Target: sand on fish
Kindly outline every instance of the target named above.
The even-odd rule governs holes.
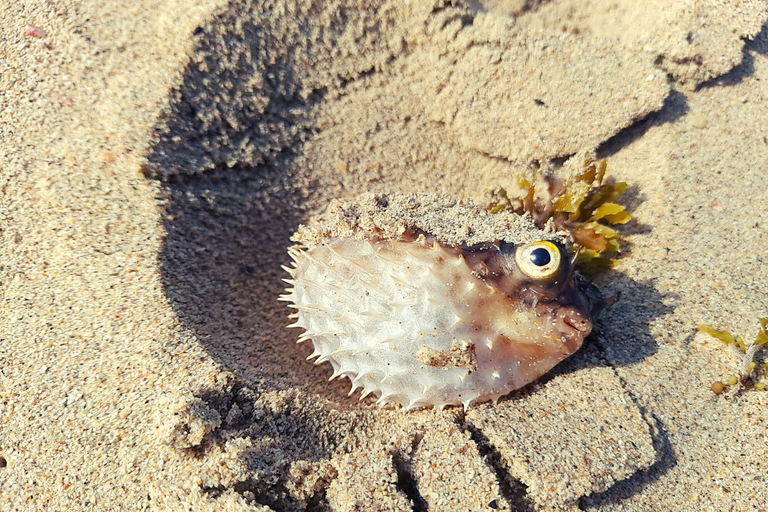
[[[162,1],[6,2],[0,6],[0,417],[0,507],[4,510],[767,510],[764,471],[767,392],[713,395],[708,385],[734,374],[739,363],[718,341],[694,332],[701,322],[753,339],[768,307],[765,157],[768,153],[768,40],[766,3],[583,1],[356,2]],[[587,345],[539,381],[493,404],[406,413],[347,396],[348,382],[327,382],[331,369],[304,361],[312,350],[285,328],[287,312],[278,301],[291,234],[334,199],[349,199],[363,192],[424,192],[480,200],[497,187],[515,191],[521,171],[558,166],[583,149],[609,159],[609,176],[631,185],[623,197],[635,219],[621,231],[626,241],[620,267],[597,280],[608,296],[620,292],[620,300],[601,316]]]

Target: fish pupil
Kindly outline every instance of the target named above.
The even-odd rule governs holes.
[[[548,251],[544,248],[537,248],[530,253],[530,260],[533,264],[537,266],[542,267],[546,265],[551,261],[551,257]]]

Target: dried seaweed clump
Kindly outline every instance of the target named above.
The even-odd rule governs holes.
[[[566,162],[564,169],[571,172],[564,178],[552,173],[533,171],[527,177],[519,176],[517,182],[522,198],[511,198],[506,190],[502,188],[487,191],[490,195],[488,210],[493,214],[508,209],[520,215],[530,214],[537,226],[542,228],[550,219],[558,229],[569,231],[575,240],[571,250],[578,253],[577,263],[581,270],[590,273],[615,266],[620,249],[618,232],[608,225],[624,224],[631,220],[630,214],[615,201],[629,187],[625,182],[613,183],[605,180],[607,164],[606,159],[596,160],[593,152],[581,152]]]
[[[764,390],[768,379],[768,363],[760,365],[756,361],[759,349],[768,345],[768,318],[758,318],[761,327],[754,342],[746,344],[741,337],[735,337],[725,330],[719,331],[708,325],[702,324],[697,327],[698,331],[708,334],[722,341],[726,346],[730,350],[740,358],[740,363],[737,374],[729,377],[725,383],[718,381],[711,385],[712,392],[719,394],[728,386],[730,395],[745,389]]]

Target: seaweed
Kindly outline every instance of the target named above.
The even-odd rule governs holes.
[[[697,326],[697,330],[720,340],[732,352],[740,358],[740,363],[736,375],[730,376],[725,382],[717,381],[710,386],[714,394],[720,394],[727,387],[730,394],[749,389],[764,390],[768,381],[768,363],[760,365],[756,362],[758,351],[768,345],[768,318],[758,318],[761,326],[754,342],[747,343],[740,336],[735,337],[726,330],[719,331],[708,325],[701,324]]]
[[[520,215],[530,215],[538,227],[543,227],[551,221],[557,229],[570,232],[574,241],[570,250],[577,255],[576,264],[583,273],[592,274],[614,266],[618,263],[616,258],[620,252],[620,235],[611,225],[623,225],[632,219],[625,206],[615,203],[618,198],[629,186],[624,182],[615,183],[606,179],[607,161],[603,159],[597,161],[593,152],[580,152],[565,164],[577,167],[565,178],[539,170],[533,171],[527,177],[519,176],[516,183],[520,191],[520,197],[512,198],[505,188],[486,191],[491,196],[487,208],[493,214],[503,211],[512,211]]]

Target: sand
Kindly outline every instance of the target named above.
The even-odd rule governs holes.
[[[768,391],[714,395],[708,385],[736,373],[739,359],[694,327],[701,322],[753,339],[768,310],[768,189],[765,171],[768,154],[768,6],[763,2],[500,1],[446,2],[275,2],[206,0],[4,2],[0,11],[0,510],[633,510],[768,510],[765,465]],[[436,192],[448,197],[482,199],[488,189],[514,187],[521,172],[556,166],[583,149],[608,158],[610,176],[631,185],[623,197],[635,219],[622,230],[626,243],[620,266],[596,280],[608,296],[621,291],[620,300],[600,316],[586,346],[539,381],[493,404],[405,413],[347,396],[348,381],[327,382],[331,369],[304,361],[312,347],[296,344],[278,296],[291,234],[312,215],[363,192]]]

